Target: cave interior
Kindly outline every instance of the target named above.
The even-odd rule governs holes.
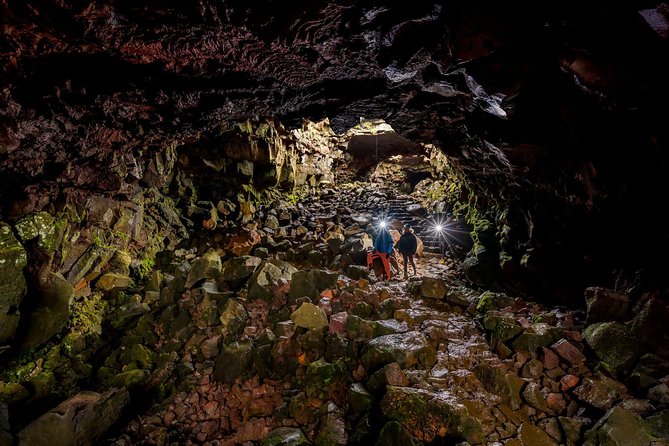
[[[129,0],[0,0],[0,446],[139,445],[348,445],[669,446],[669,243],[667,170],[669,166],[669,2],[551,2],[531,7],[483,2],[298,1],[156,0],[149,5]],[[386,231],[396,246],[386,276],[378,249]],[[402,243],[417,236],[413,269]]]

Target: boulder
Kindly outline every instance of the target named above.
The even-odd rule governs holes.
[[[346,429],[346,424],[343,418],[336,413],[330,413],[322,417],[320,429],[316,437],[314,442],[316,446],[344,446],[348,444],[348,435]]]
[[[280,225],[279,221],[277,217],[273,215],[268,215],[265,220],[265,224],[264,222],[265,227],[274,230],[278,229]]]
[[[329,326],[328,319],[323,309],[305,301],[296,311],[291,314],[291,319],[295,325],[308,329],[313,329],[320,330]]]
[[[338,274],[329,272],[324,270],[317,270],[304,270],[295,272],[292,276],[290,292],[290,296],[292,300],[307,296],[316,302],[319,299],[321,291],[335,287],[338,279]]]
[[[407,430],[403,428],[401,424],[395,421],[390,421],[384,425],[379,434],[379,436],[375,446],[417,446],[421,444],[413,439],[411,435]]]
[[[669,386],[665,383],[661,383],[652,388],[648,392],[648,399],[653,402],[664,406],[669,405]]]
[[[582,352],[576,347],[566,339],[562,339],[551,346],[551,348],[554,351],[565,361],[572,366],[578,365],[584,363],[586,359]]]
[[[532,325],[516,338],[512,343],[514,350],[519,351],[517,350],[533,353],[540,348],[552,344],[561,338],[561,331],[557,328],[544,323],[537,323]]]
[[[20,317],[17,309],[26,291],[26,284],[22,269],[27,265],[27,255],[25,249],[14,236],[10,226],[4,222],[0,222],[0,345],[4,344],[14,336]]]
[[[513,316],[503,312],[497,311],[488,311],[485,316],[483,322],[485,329],[491,332],[491,339],[493,344],[497,341],[506,341],[512,339],[523,332],[523,328],[518,324]]]
[[[640,346],[638,341],[633,338],[625,325],[619,322],[604,322],[591,325],[586,328],[583,333],[583,337],[588,346],[594,351],[600,361],[613,373],[620,374],[630,370],[639,355]]]
[[[253,357],[253,344],[249,341],[245,342],[237,342],[225,347],[222,352],[216,359],[214,373],[214,379],[227,384],[232,384],[238,378],[251,372]]]
[[[236,287],[241,286],[256,270],[262,262],[261,257],[249,256],[242,256],[230,259],[223,264],[220,276],[220,280],[227,282]]]
[[[481,444],[484,440],[481,424],[478,420],[470,416],[465,406],[459,403],[453,395],[446,391],[438,392],[432,392],[427,390],[404,387],[397,387],[389,386],[385,396],[381,402],[381,409],[384,416],[389,420],[396,421],[414,437],[419,438],[427,442],[442,441],[447,437],[461,439],[473,444]]]
[[[497,293],[489,291],[484,291],[479,297],[476,308],[477,312],[482,313],[495,309],[501,309],[510,306],[514,304],[514,299],[502,293]]]
[[[105,274],[98,280],[96,284],[96,288],[107,293],[112,293],[120,291],[125,289],[129,287],[132,281],[127,275],[111,272]]]
[[[597,287],[591,287],[586,289],[585,294],[587,309],[587,313],[586,324],[592,324],[597,322],[616,321],[625,321],[628,315],[630,304],[630,298],[625,294],[619,293],[608,289]]]
[[[665,358],[669,358],[669,324],[665,323],[669,320],[669,305],[668,301],[652,296],[646,298],[640,309],[631,322],[629,329],[632,338],[638,340],[637,345],[641,342],[647,344],[646,350]]]
[[[397,363],[391,363],[386,365],[371,375],[367,383],[367,387],[373,394],[380,394],[384,393],[387,386],[406,387],[410,385],[410,382],[408,378]]]
[[[308,446],[310,443],[299,428],[281,427],[273,430],[268,435],[263,441],[261,445],[264,446]]]
[[[432,367],[436,362],[436,350],[422,333],[415,331],[411,332],[381,336],[370,341],[363,350],[361,362],[366,369],[371,371],[390,363],[396,362],[401,366],[407,368],[418,366],[425,368]]]
[[[341,248],[344,243],[345,239],[344,235],[338,232],[330,231],[325,234],[324,238],[330,250],[333,254],[337,255],[341,253]]]
[[[523,446],[558,446],[558,444],[546,431],[528,422],[524,422],[519,429],[519,437]]]
[[[249,299],[254,300],[258,299],[271,300],[274,296],[274,291],[279,281],[290,281],[292,276],[298,270],[291,265],[282,261],[273,259],[265,262],[255,271],[249,280],[248,285],[248,295]]]
[[[114,424],[121,414],[122,410],[129,400],[129,395],[126,389],[113,389],[103,394],[92,392],[82,392],[60,404],[55,408],[38,418],[18,433],[19,446],[66,446],[79,445],[83,446],[97,444],[97,440]]]
[[[397,333],[393,328],[383,324],[379,321],[372,321],[364,319],[355,315],[349,315],[346,321],[346,330],[350,338],[357,341],[364,340],[369,340],[380,336]]]
[[[218,279],[221,273],[222,267],[220,256],[215,251],[211,250],[203,256],[196,259],[193,263],[186,280],[185,288],[191,288],[196,284],[204,279]]]
[[[630,382],[635,388],[645,390],[657,384],[661,378],[669,375],[669,361],[666,361],[655,355],[649,353],[642,356],[637,363],[630,377]]]
[[[649,433],[649,428],[641,417],[633,412],[618,406],[611,409],[586,433],[584,446],[649,446],[653,444],[661,445],[653,442],[658,440]]]
[[[420,287],[420,295],[423,297],[435,299],[444,299],[449,289],[448,285],[446,283],[443,279],[430,277],[423,277]]]
[[[345,270],[345,274],[352,279],[356,280],[363,279],[368,279],[370,275],[370,272],[367,267],[359,265],[348,265]]]
[[[506,366],[502,364],[492,364],[482,363],[474,367],[473,372],[476,377],[488,391],[497,395],[505,402],[509,403],[513,409],[519,408],[521,403],[521,393],[527,382],[514,373],[508,370]]]
[[[621,383],[615,380],[605,376],[600,373],[591,378],[585,377],[581,385],[574,390],[574,395],[581,401],[601,410],[609,410],[615,403],[629,396],[626,387]]]
[[[650,433],[654,436],[662,439],[666,442],[669,442],[669,410],[666,409],[645,419],[647,425]]]
[[[221,314],[220,319],[222,324],[221,329],[223,335],[240,333],[245,325],[248,315],[248,314],[243,305],[235,300],[229,299],[225,308]]]
[[[460,306],[466,308],[470,305],[478,300],[479,294],[473,290],[463,286],[459,286],[455,287],[450,287],[446,295],[446,301],[452,304]]]
[[[347,399],[349,411],[356,415],[358,415],[369,411],[373,404],[374,400],[373,396],[369,393],[361,383],[353,383],[349,388],[347,395]]]
[[[28,328],[22,343],[24,348],[37,347],[45,342],[64,328],[70,316],[70,306],[74,293],[74,288],[63,276],[58,273],[50,273],[46,281],[39,286],[41,297],[40,301],[41,306],[32,313],[30,315],[28,319]]]

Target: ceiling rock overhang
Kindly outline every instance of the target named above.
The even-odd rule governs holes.
[[[637,241],[620,241],[627,246],[664,247],[667,241],[654,205],[668,201],[662,190],[667,160],[667,71],[666,4],[639,1],[626,4],[555,2],[528,7],[476,2],[426,2],[348,1],[326,2],[158,1],[146,6],[130,0],[46,0],[34,1],[0,0],[2,39],[0,46],[0,169],[3,179],[0,192],[6,202],[27,187],[52,182],[47,194],[64,187],[117,191],[119,186],[108,173],[122,161],[125,152],[187,145],[217,131],[221,123],[272,116],[291,129],[299,127],[303,119],[328,119],[336,132],[341,134],[364,119],[383,119],[404,139],[437,145],[470,179],[482,195],[504,203],[519,198],[535,217],[545,216],[543,240],[571,238],[608,249],[606,238],[625,229],[617,216],[647,214],[649,227]]]

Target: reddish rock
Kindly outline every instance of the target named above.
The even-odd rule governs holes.
[[[545,399],[547,406],[556,413],[559,414],[563,412],[566,408],[566,403],[561,393],[549,393]]]
[[[586,359],[582,352],[576,347],[568,341],[566,339],[562,339],[551,346],[552,349],[562,358],[571,365],[575,365],[582,364]]]
[[[249,417],[258,417],[271,416],[274,412],[276,404],[273,398],[269,397],[265,397],[263,398],[255,399],[249,402],[245,415]]]
[[[564,331],[563,333],[566,339],[576,342],[580,342],[583,340],[582,335],[580,331]]]
[[[212,417],[216,414],[218,407],[218,403],[215,401],[210,401],[204,405],[202,409],[203,409],[204,413],[210,417]]]
[[[560,388],[564,392],[577,386],[579,381],[578,376],[570,375],[564,375],[560,381]]]
[[[168,425],[172,423],[175,419],[176,417],[175,413],[170,411],[171,412],[167,412],[163,417],[163,420],[164,424]]]
[[[545,369],[550,370],[555,368],[559,366],[559,359],[557,355],[551,350],[544,347],[542,348],[543,356],[543,365]]]
[[[330,333],[342,333],[342,334],[346,332],[346,322],[348,318],[348,313],[344,312],[334,314],[330,317],[329,330]]]

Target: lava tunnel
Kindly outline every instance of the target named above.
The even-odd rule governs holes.
[[[669,168],[669,3],[647,1],[533,4],[369,0],[257,1],[0,0],[0,446],[259,445],[335,445],[669,446],[669,244],[667,172]]]

